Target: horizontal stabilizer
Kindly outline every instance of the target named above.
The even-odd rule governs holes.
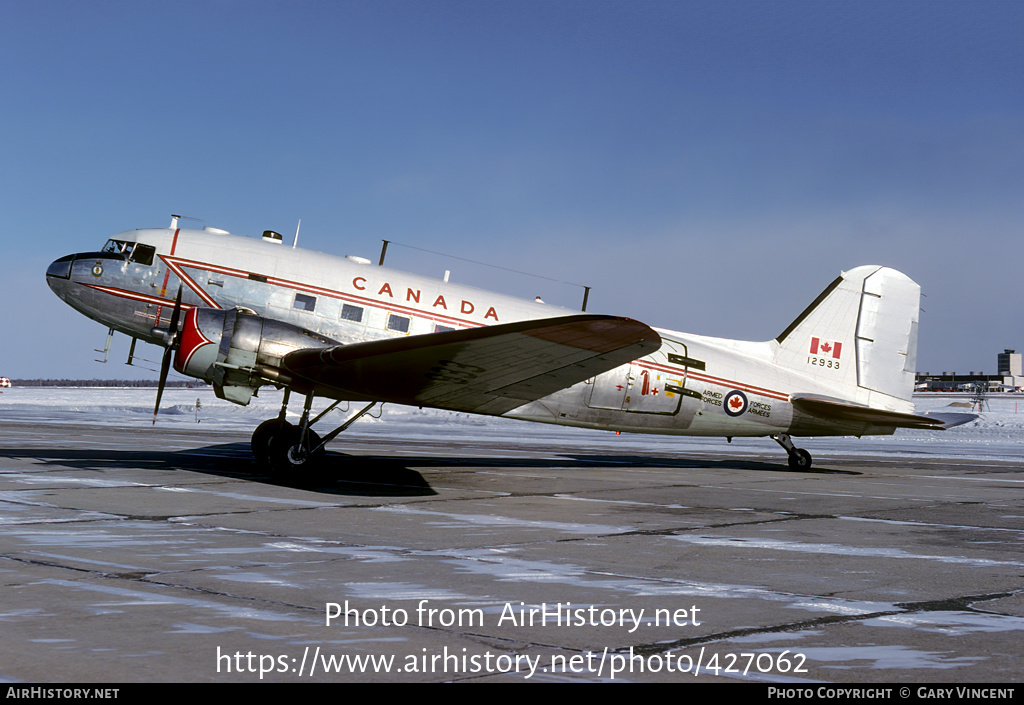
[[[586,314],[518,322],[478,328],[295,351],[284,357],[283,364],[288,371],[308,381],[317,394],[338,399],[382,401],[498,415],[660,349],[661,337],[645,324],[627,318]]]
[[[903,413],[874,408],[850,402],[813,395],[796,394],[791,397],[791,402],[795,408],[807,414],[828,420],[904,428],[941,430],[969,422],[976,416],[972,414],[930,414],[922,415]]]
[[[943,430],[971,422],[977,418],[978,414],[951,412],[953,413],[938,412],[925,412],[924,416],[930,419],[935,419],[941,421]]]

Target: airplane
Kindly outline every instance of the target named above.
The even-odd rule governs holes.
[[[841,274],[774,339],[761,342],[722,339],[653,328],[630,318],[594,314],[579,312],[387,268],[380,264],[355,256],[341,257],[300,249],[269,229],[259,238],[238,236],[217,228],[185,229],[174,215],[169,228],[141,229],[114,234],[99,251],[71,254],[55,260],[45,272],[49,287],[67,304],[111,330],[121,332],[136,339],[164,347],[153,423],[170,368],[213,385],[217,397],[245,406],[265,384],[285,390],[279,414],[256,427],[250,445],[256,461],[276,475],[302,477],[318,468],[327,444],[377,404],[396,403],[594,429],[676,435],[772,438],[785,449],[791,469],[808,470],[812,455],[795,445],[792,437],[891,434],[898,428],[943,429],[974,419],[970,414],[924,415],[915,413],[911,396],[914,383],[920,287],[906,275],[884,266],[860,266]],[[312,427],[342,401],[367,403],[340,426],[321,437]],[[297,425],[286,420],[292,392],[305,398]],[[316,397],[334,400],[327,410],[310,418]]]

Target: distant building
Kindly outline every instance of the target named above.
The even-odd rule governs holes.
[[[1001,392],[1024,391],[1024,370],[1022,370],[1022,355],[1011,349],[1007,349],[997,355],[997,374],[987,375],[980,371],[971,371],[967,373],[946,372],[934,375],[928,372],[917,373],[915,389],[919,391],[970,391],[982,386],[993,392]]]
[[[999,375],[1020,377],[1024,375],[1022,371],[1022,354],[1018,353],[1011,349],[1005,349],[1004,352],[997,355],[997,372]]]

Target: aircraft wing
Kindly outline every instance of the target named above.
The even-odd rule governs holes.
[[[311,383],[316,393],[340,399],[384,401],[488,414],[500,414],[658,350],[661,344],[660,336],[645,324],[626,318],[583,314],[525,321],[478,328],[295,351],[283,357],[283,366],[291,373]]]
[[[879,426],[889,426],[903,428],[942,430],[966,423],[974,419],[977,415],[964,413],[934,414],[919,415],[896,412],[873,408],[850,402],[813,395],[794,394],[791,398],[791,402],[796,409],[817,417],[837,421],[856,423],[868,423]]]

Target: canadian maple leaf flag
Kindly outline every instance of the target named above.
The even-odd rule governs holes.
[[[826,355],[830,353],[833,359],[839,359],[841,354],[842,342],[835,342],[823,341],[816,337],[811,337],[810,353],[816,355]]]

